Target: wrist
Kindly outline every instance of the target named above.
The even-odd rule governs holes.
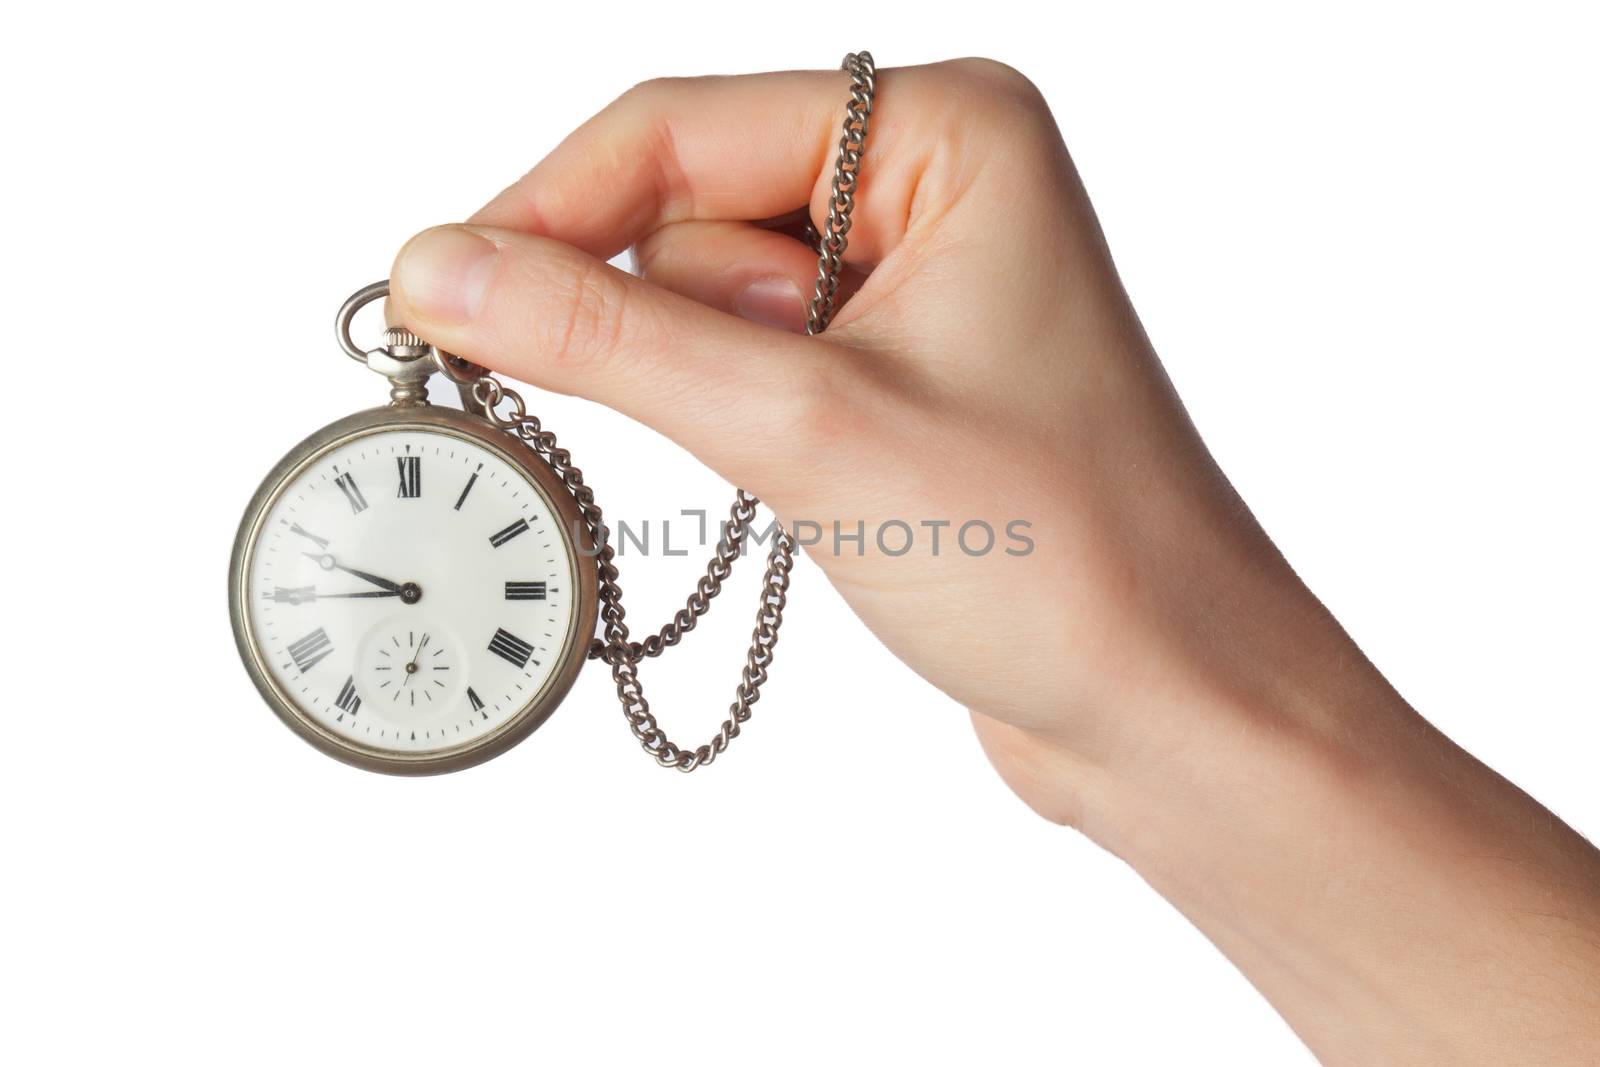
[[[1233,809],[1247,798],[1266,807],[1303,793],[1310,804],[1336,803],[1344,790],[1362,791],[1364,778],[1395,776],[1397,764],[1422,758],[1416,749],[1438,737],[1400,697],[1333,618],[1274,552],[1229,566],[1213,558],[1185,609],[1170,607],[1146,642],[1153,664],[1139,686],[1127,685],[1117,729],[1105,733],[1081,807],[1085,832],[1118,855],[1137,851],[1136,833],[1171,814],[1176,822],[1234,817]]]
[[[1596,1040],[1594,1005],[1600,1001],[1600,949],[1587,933],[1600,927],[1600,854],[1526,795],[1455,746],[1411,710],[1341,633],[1336,644],[1305,644],[1305,658],[1282,670],[1219,674],[1186,683],[1178,694],[1190,728],[1121,752],[1085,777],[1075,798],[1078,824],[1086,835],[1125,861],[1204,932],[1251,980],[1325,1062],[1372,1062],[1374,1048],[1413,1048],[1418,1062],[1546,1062],[1540,1042],[1582,1032]],[[1490,960],[1494,979],[1463,990],[1456,976],[1482,970]],[[1500,996],[1501,985],[1525,990],[1521,1000]]]

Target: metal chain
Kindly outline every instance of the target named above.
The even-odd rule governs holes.
[[[686,606],[661,632],[641,643],[630,640],[614,551],[602,512],[570,455],[527,409],[521,396],[487,374],[470,381],[471,395],[494,425],[517,435],[548,462],[576,501],[595,546],[604,638],[593,641],[588,656],[607,661],[630,729],[643,747],[660,765],[688,772],[715,760],[749,718],[772,661],[793,565],[793,540],[781,526],[776,527],[768,559],[752,642],[729,715],[710,741],[690,751],[673,743],[659,726],[644,695],[637,669],[639,661],[677,643],[708,609],[748,533],[758,499],[739,489],[715,556]],[[511,406],[504,414],[497,409],[503,401]]]
[[[876,91],[876,67],[870,52],[848,54],[840,67],[851,75],[851,95],[836,158],[825,230],[817,238],[819,256],[818,275],[808,312],[807,335],[822,333],[832,320],[859,178],[860,166]],[[817,233],[808,222],[808,236]]]
[[[722,584],[731,574],[733,561],[740,556],[759,502],[756,498],[741,490],[737,490],[735,502],[731,507],[728,520],[722,524],[722,535],[703,575],[681,609],[660,630],[643,641],[629,643],[629,655],[632,660],[658,657],[668,648],[677,645],[685,634],[695,629],[699,619],[710,610],[710,601],[721,593]],[[590,659],[604,658],[605,643],[597,638],[593,641],[588,654]]]
[[[759,500],[739,488],[714,555],[686,603],[661,630],[642,641],[631,641],[609,531],[594,495],[568,453],[527,409],[521,396],[490,375],[440,352],[435,354],[439,366],[453,380],[466,387],[492,424],[518,436],[551,465],[576,502],[595,545],[604,638],[594,638],[587,655],[609,664],[618,697],[633,735],[659,765],[689,772],[714,762],[749,719],[773,660],[793,565],[794,541],[787,530],[775,523],[751,643],[728,716],[711,740],[691,750],[675,745],[660,727],[644,695],[637,668],[641,659],[658,656],[694,629],[731,573],[733,561],[742,554]],[[808,314],[807,335],[821,334],[832,318],[857,186],[864,143],[875,94],[875,64],[869,52],[847,54],[841,68],[851,74],[851,93],[833,177],[826,229],[818,239],[818,280]],[[506,413],[497,410],[502,403],[510,404]]]

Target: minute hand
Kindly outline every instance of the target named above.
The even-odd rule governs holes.
[[[304,555],[317,561],[320,567],[325,570],[337,569],[391,592],[399,593],[402,588],[400,584],[339,563],[332,554],[319,554],[305,551]]]

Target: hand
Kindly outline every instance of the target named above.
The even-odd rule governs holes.
[[[313,587],[280,588],[266,597],[280,603],[295,606],[312,603],[318,600],[341,598],[388,598],[401,596],[400,590],[381,590],[335,593],[320,593]]]
[[[361,598],[389,598],[402,596],[401,590],[376,590],[368,591],[318,594],[313,592],[312,599]]]
[[[427,230],[402,249],[391,280],[395,314],[431,343],[539,386],[596,399],[666,433],[795,524],[817,523],[825,536],[807,552],[896,655],[972,710],[981,741],[1005,780],[1041,814],[1075,825],[1132,863],[1237,962],[1324,1059],[1354,1062],[1579,1062],[1600,1021],[1600,858],[1580,837],[1439,735],[1402,702],[1271,546],[1192,428],[1122,289],[1092,210],[1044,101],[1023,77],[995,63],[972,60],[882,72],[847,257],[846,301],[824,337],[800,337],[817,259],[788,233],[802,208],[822,221],[844,93],[843,75],[800,73],[649,83],[620,98],[464,225]],[[640,277],[613,270],[603,260],[632,247]],[[1483,960],[1495,960],[1495,982],[1478,982]]]
[[[1203,658],[1188,624],[1239,587],[1232,574],[1292,580],[1221,479],[1189,425],[1124,298],[1089,206],[1042,100],[1027,81],[1001,65],[976,61],[886,72],[849,244],[850,296],[823,339],[800,337],[817,257],[783,231],[745,219],[826,217],[827,178],[843,100],[840,74],[791,74],[646,85],[620,99],[464,226],[427,231],[400,253],[392,281],[393,312],[439,346],[549,389],[582,393],[667,432],[730,480],[759,494],[784,520],[817,522],[827,535],[808,550],[867,623],[906,662],[982,717],[979,728],[1007,765],[1042,742],[1098,758],[1150,731],[1129,709]],[[1028,801],[1055,818],[1078,822],[1075,786],[1017,781]],[[873,542],[882,522],[904,521],[916,537],[909,553],[889,557]],[[984,555],[967,555],[956,541],[965,523],[987,523],[996,543]],[[867,523],[867,552],[834,551],[833,526],[849,534]],[[643,280],[609,268],[602,260],[632,246]],[[982,526],[971,526],[966,545],[981,548]]]
[[[316,561],[324,571],[341,570],[371,584],[378,586],[392,595],[398,596],[402,594],[403,586],[399,583],[359,570],[340,564],[333,555],[324,553],[305,552],[302,554]]]
[[[418,663],[422,653],[429,641],[429,635],[425,633],[418,644],[411,660],[405,665],[404,670],[406,676],[402,684],[402,688],[407,686],[411,678],[418,671]]]

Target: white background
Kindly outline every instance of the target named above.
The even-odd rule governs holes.
[[[283,450],[315,427],[382,398],[382,385],[331,346],[331,313],[419,227],[463,217],[629,84],[651,76],[833,66],[846,50],[870,46],[885,67],[983,53],[1025,70],[1047,94],[1084,175],[1133,298],[1201,430],[1268,530],[1403,693],[1446,731],[1591,836],[1600,831],[1596,485],[1600,228],[1595,27],[1577,5],[1456,5],[870,5],[479,5],[28,5],[3,15],[3,303],[12,399],[4,425],[5,561],[0,1057],[11,1062],[1300,1063],[1309,1057],[1244,979],[1127,868],[1015,802],[982,761],[963,713],[879,649],[811,566],[801,565],[769,695],[724,762],[689,778],[656,769],[633,746],[601,672],[588,672],[563,710],[528,743],[477,771],[421,782],[374,777],[326,760],[290,735],[259,703],[232,649],[224,602],[227,553],[245,500]],[[609,514],[634,518],[726,504],[727,489],[669,444],[591,404],[539,395],[536,405],[591,474]],[[645,677],[674,734],[706,735],[725,711],[748,630],[756,568],[748,566],[699,634]],[[652,624],[682,600],[702,559],[627,563],[630,613]]]

